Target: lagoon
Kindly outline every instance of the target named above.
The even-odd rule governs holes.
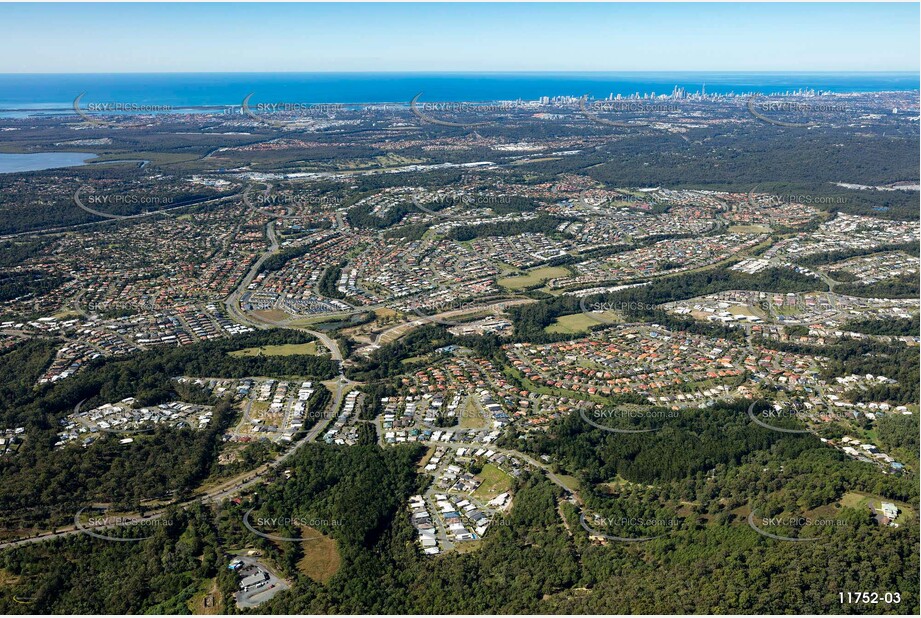
[[[0,173],[9,173],[26,172],[85,165],[89,160],[95,158],[96,154],[75,152],[44,152],[40,153],[18,154],[0,153]]]

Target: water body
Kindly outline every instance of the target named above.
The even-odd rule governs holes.
[[[711,94],[776,94],[810,88],[817,91],[844,92],[912,91],[921,89],[919,73],[832,73],[708,72],[619,72],[615,73],[217,73],[149,74],[16,74],[0,75],[0,116],[11,117],[33,114],[73,113],[73,100],[82,93],[81,108],[93,104],[132,104],[142,106],[166,106],[177,112],[204,107],[238,106],[248,94],[253,93],[252,103],[407,103],[420,92],[424,101],[463,101],[534,100],[544,96],[591,96],[600,99],[612,94],[626,96],[638,93],[670,94],[676,85],[691,93],[703,90]]]
[[[97,155],[90,153],[58,152],[46,152],[44,153],[18,154],[0,153],[0,173],[9,173],[38,171],[59,168],[81,166],[86,164]]]

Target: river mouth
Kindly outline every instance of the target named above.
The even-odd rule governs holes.
[[[17,173],[39,171],[61,168],[84,166],[98,156],[92,153],[70,152],[45,152],[43,153],[0,153],[0,174],[7,173]]]

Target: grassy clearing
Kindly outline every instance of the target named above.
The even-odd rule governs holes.
[[[80,316],[81,314],[75,310],[66,309],[52,315],[58,320],[64,320]]]
[[[481,547],[482,541],[480,540],[475,540],[473,541],[466,541],[458,543],[454,546],[454,551],[459,554],[469,553],[477,550]]]
[[[527,159],[522,159],[511,162],[511,165],[517,166],[526,165],[534,163],[539,163],[553,161],[557,161],[562,159],[562,157],[539,157],[541,158]]]
[[[215,578],[204,580],[198,592],[187,602],[187,606],[193,615],[217,615],[223,613],[223,600]]]
[[[550,279],[570,275],[570,271],[564,267],[559,266],[555,267],[542,267],[527,271],[521,275],[499,279],[497,282],[500,286],[514,290],[522,289],[541,284]]]
[[[468,397],[465,404],[460,421],[460,427],[465,429],[469,428],[476,429],[486,427],[487,423],[486,413],[479,409],[473,399]]]
[[[0,588],[7,587],[12,587],[18,585],[22,579],[18,576],[14,575],[5,569],[0,569]]]
[[[510,476],[493,464],[487,463],[477,476],[482,480],[482,484],[474,491],[473,496],[484,499],[491,499],[509,490],[512,484],[512,480]]]
[[[579,482],[577,478],[573,476],[561,474],[555,475],[571,490],[575,492],[579,491],[580,486]]]
[[[345,314],[326,314],[321,316],[314,316],[291,319],[285,323],[285,326],[290,328],[309,327],[313,327],[320,324],[336,322],[341,322],[348,319]],[[280,313],[284,312],[276,312]]]
[[[269,408],[270,403],[266,401],[254,401],[250,410],[251,415],[257,415],[264,414]]]
[[[758,315],[750,307],[744,306],[733,306],[728,308],[728,312],[733,315],[754,316]]]
[[[335,541],[310,527],[302,526],[302,537],[308,540],[301,541],[301,545],[304,556],[296,565],[299,571],[316,582],[323,584],[327,583],[340,568],[341,560]]]
[[[263,346],[243,349],[229,352],[230,356],[240,357],[261,355],[268,356],[307,355],[317,355],[317,341],[301,344],[287,344]]]
[[[794,306],[785,305],[779,306],[774,305],[774,310],[778,315],[789,316],[794,316],[801,312],[798,307]]]
[[[389,318],[394,317],[400,315],[397,311],[386,307],[382,307],[374,310],[375,315],[379,318]]]
[[[408,322],[408,323],[389,329],[381,335],[378,341],[379,346],[394,342],[407,333],[412,330],[419,327],[421,325],[413,322]]]
[[[769,226],[754,224],[756,225],[739,225],[729,226],[728,230],[730,233],[747,234],[752,234],[771,233],[772,231]]]
[[[429,461],[434,454],[436,450],[436,446],[429,446],[426,452],[420,461],[417,467],[420,471],[424,469],[425,465],[427,465]]]
[[[276,322],[288,319],[292,316],[281,310],[270,309],[272,310],[256,310],[251,313],[259,319]]]
[[[881,510],[881,503],[884,501],[892,503],[900,510],[899,514],[895,521],[900,524],[903,524],[914,519],[915,515],[914,511],[909,504],[895,500],[889,499],[885,499],[877,495],[873,495],[865,492],[852,491],[844,494],[839,501],[842,507],[859,508],[867,508],[872,506],[877,512]]]
[[[420,362],[426,358],[426,356],[414,356],[401,360],[401,364],[405,365],[409,365]]]
[[[608,311],[590,315],[582,313],[572,314],[559,317],[554,320],[553,324],[549,325],[545,330],[549,333],[580,334],[588,332],[591,328],[600,324],[616,322],[621,321],[615,312]]]
[[[870,495],[862,492],[851,491],[844,494],[839,502],[844,507],[855,508],[863,504],[866,504],[870,497]]]

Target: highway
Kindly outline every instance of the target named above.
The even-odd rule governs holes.
[[[217,503],[230,498],[262,482],[266,476],[290,458],[304,445],[315,440],[323,432],[340,408],[346,388],[353,383],[346,379],[341,369],[342,353],[335,341],[322,333],[306,329],[299,329],[311,334],[330,350],[331,358],[339,364],[339,375],[335,380],[330,403],[323,416],[291,447],[271,461],[255,469],[223,482],[208,490],[203,494],[189,500],[151,511],[145,515],[124,515],[118,524],[94,526],[90,529],[95,533],[130,523],[151,521],[161,518],[169,508],[187,508],[195,504]],[[244,324],[260,328],[274,327],[274,324],[254,321],[240,309],[239,299],[259,270],[263,262],[279,249],[273,220],[266,226],[271,248],[256,261],[235,291],[224,301],[232,317]],[[0,549],[4,549],[42,542],[52,539],[86,533],[77,526],[76,523],[58,530],[54,533],[45,530],[34,537],[1,543]]]
[[[331,359],[339,365],[339,371],[333,386],[328,380],[325,384],[332,386],[332,397],[323,417],[300,439],[273,460],[253,470],[221,483],[192,499],[153,510],[144,515],[124,515],[118,524],[94,526],[90,529],[95,533],[130,523],[152,521],[163,517],[168,508],[187,508],[195,504],[219,503],[261,483],[266,476],[290,458],[304,445],[317,439],[335,417],[342,404],[345,392],[349,387],[359,384],[346,379],[342,367],[343,356],[336,341],[322,332],[301,327],[294,328],[312,335],[330,351]],[[277,253],[279,246],[274,220],[267,224],[266,231],[270,246],[251,267],[234,291],[225,300],[225,305],[232,319],[239,323],[259,329],[280,328],[290,328],[284,324],[245,313],[240,306],[240,300],[266,260]],[[0,549],[4,549],[42,542],[52,539],[87,533],[75,524],[59,529],[54,533],[45,531],[33,537],[0,543]],[[545,472],[549,479],[581,502],[574,490],[568,486],[544,464],[518,452],[490,447],[495,450],[520,459]],[[430,318],[447,317],[456,312],[450,311]],[[445,443],[451,446],[465,446],[459,443]],[[472,444],[466,446],[481,446]]]
[[[38,236],[55,234],[105,224],[110,224],[117,220],[110,218],[104,214],[97,215],[98,216],[106,217],[103,220],[77,224],[45,228],[3,235],[0,235],[0,240],[6,240],[24,237]],[[156,214],[166,214],[171,211],[196,206],[201,206],[218,203],[238,197],[236,193],[212,198],[206,198],[196,201],[187,202],[162,209],[154,213],[149,213],[145,216]]]
[[[341,405],[344,387],[341,380],[336,380],[340,385],[336,390],[326,413],[309,431],[290,448],[270,462],[219,484],[203,494],[189,500],[150,511],[145,515],[126,515],[120,518],[120,522],[116,524],[95,526],[89,529],[96,533],[135,522],[146,522],[160,519],[170,508],[187,508],[195,504],[217,503],[230,498],[262,482],[265,477],[291,457],[298,450],[306,444],[315,440],[325,429]],[[45,530],[37,536],[19,540],[0,543],[1,550],[84,533],[76,524],[62,528],[58,528],[56,534]]]

